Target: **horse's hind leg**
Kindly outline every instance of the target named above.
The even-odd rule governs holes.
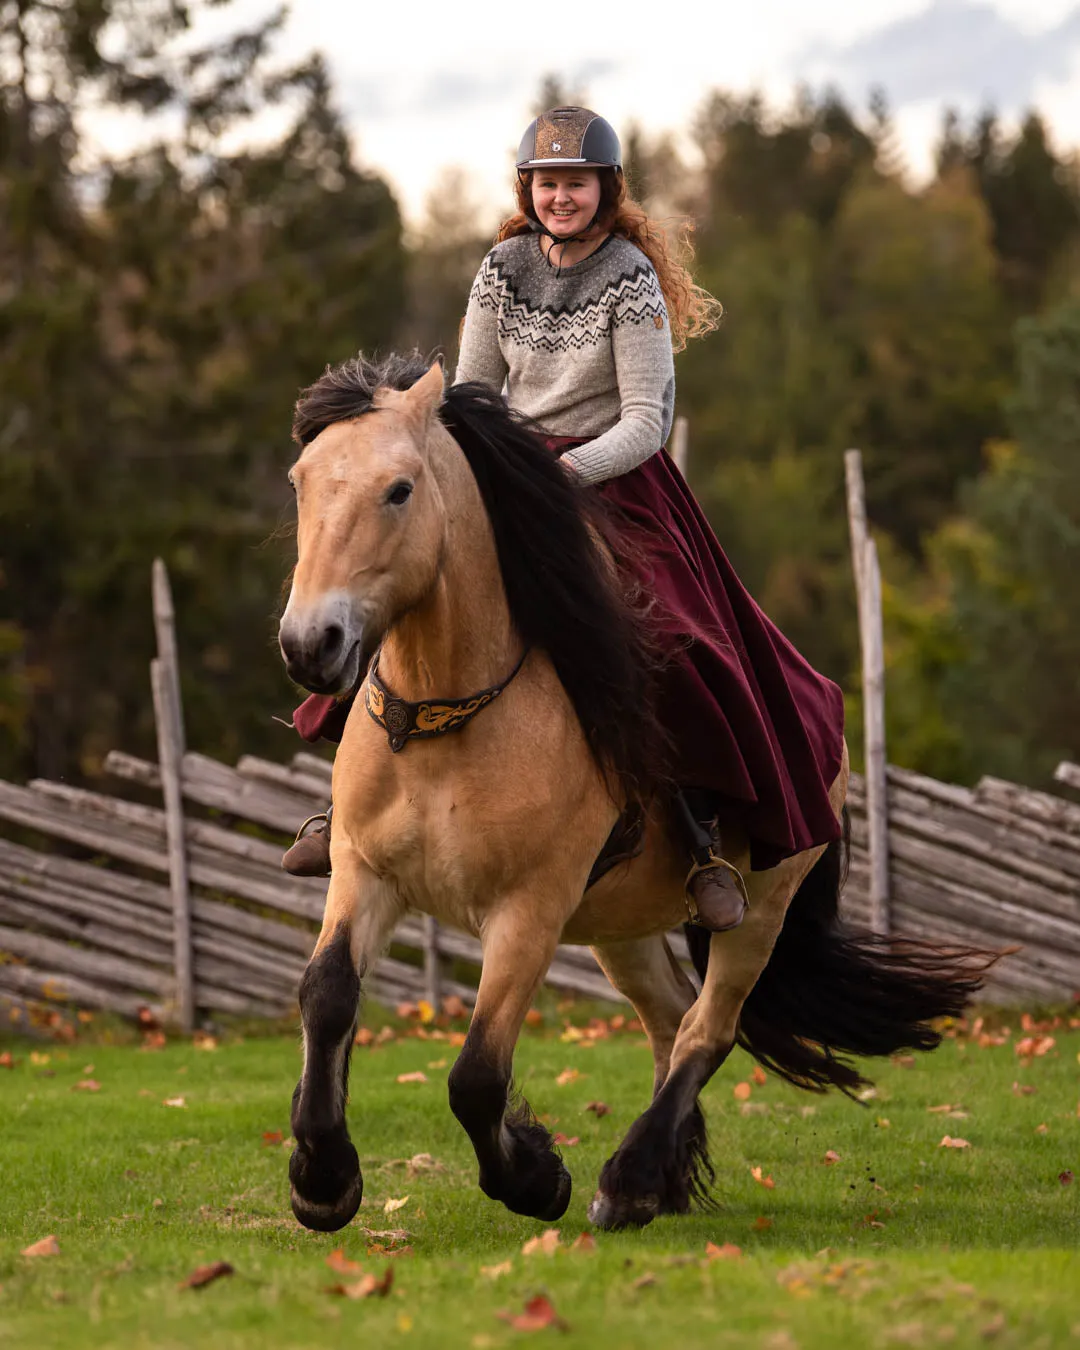
[[[681,1023],[698,995],[695,987],[676,959],[665,936],[658,934],[647,938],[613,942],[592,946],[594,957],[615,989],[630,1002],[642,1023],[649,1040],[654,1060],[653,1096],[659,1091],[668,1074],[671,1054]]]
[[[448,1079],[450,1108],[469,1135],[479,1163],[479,1185],[486,1195],[503,1203],[510,1211],[551,1222],[561,1216],[569,1203],[572,1180],[552,1146],[551,1134],[535,1120],[526,1101],[511,1102],[512,1061],[515,1046],[527,1009],[546,972],[557,945],[559,928],[546,931],[540,917],[546,910],[537,896],[524,896],[499,906],[486,922],[482,937],[483,964],[474,1011],[466,1041]]]
[[[768,961],[792,895],[820,853],[820,849],[796,857],[767,872],[749,874],[750,908],[740,928],[711,936],[708,972],[700,996],[684,1017],[672,1050],[668,1075],[649,1108],[636,1120],[618,1149],[602,1169],[598,1190],[588,1210],[591,1221],[603,1228],[643,1226],[660,1214],[687,1212],[693,1199],[704,1203],[712,1173],[707,1153],[704,1119],[698,1101],[699,1094],[733,1047],[741,1007]]]
[[[349,1138],[345,1117],[350,1059],[363,975],[382,949],[398,917],[400,907],[368,869],[339,848],[325,908],[323,926],[313,954],[300,980],[299,999],[303,1025],[304,1068],[293,1098],[291,1126],[296,1145],[290,1159],[291,1204],[296,1218],[307,1227],[320,1231],[335,1231],[351,1221],[361,1203],[363,1184],[357,1153]]]

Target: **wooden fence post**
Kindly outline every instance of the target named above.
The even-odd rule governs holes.
[[[177,1019],[182,1030],[189,1034],[194,1028],[195,1014],[189,881],[181,780],[185,746],[174,613],[167,571],[161,558],[154,560],[152,575],[153,607],[158,655],[150,664],[157,733],[159,763],[164,804],[171,895],[173,910],[174,965]]]
[[[875,542],[870,536],[867,521],[861,451],[852,448],[844,454],[853,568],[857,590],[862,669],[866,800],[870,870],[870,913],[872,931],[886,937],[890,930],[889,837],[887,795],[887,760],[885,736],[885,673],[880,570]]]
[[[671,458],[682,475],[686,476],[688,464],[688,419],[684,416],[677,416],[674,421],[671,439]]]
[[[423,929],[424,981],[425,997],[435,1011],[439,1011],[441,1000],[441,961],[439,949],[439,924],[432,916],[424,915],[422,923]]]

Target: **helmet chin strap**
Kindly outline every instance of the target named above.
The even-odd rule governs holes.
[[[528,216],[529,228],[535,233],[549,238],[553,243],[544,257],[549,267],[553,266],[550,259],[550,254],[556,245],[563,245],[563,256],[565,256],[565,246],[574,242],[586,242],[587,238],[598,222],[599,216],[599,210],[581,233],[571,236],[559,236],[533,216]],[[558,275],[561,271],[563,262],[562,257],[554,267]]]

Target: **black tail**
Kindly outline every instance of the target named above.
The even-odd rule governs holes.
[[[879,1057],[902,1049],[931,1050],[942,1038],[932,1025],[936,1018],[960,1016],[982,985],[984,974],[1003,954],[984,950],[942,947],[910,939],[884,938],[846,928],[838,916],[838,901],[846,873],[848,823],[845,811],[845,840],[830,845],[794,895],[772,954],[741,1011],[737,1039],[762,1065],[801,1088],[822,1092],[834,1086],[849,1094],[868,1083],[850,1060],[837,1057],[837,1053]],[[686,930],[693,962],[702,979],[708,962],[709,933],[688,926]]]

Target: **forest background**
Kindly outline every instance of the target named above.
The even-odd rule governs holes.
[[[0,776],[93,779],[110,747],[152,755],[150,559],[166,559],[177,600],[189,745],[230,761],[245,751],[283,759],[297,744],[284,726],[295,700],[274,648],[279,594],[290,564],[289,417],[298,389],[358,349],[442,348],[452,371],[458,325],[470,284],[495,228],[479,230],[464,171],[434,183],[426,220],[407,232],[389,185],[358,162],[320,55],[285,70],[272,57],[281,16],[211,46],[168,56],[194,8],[183,0],[0,0]],[[833,92],[804,93],[785,110],[717,90],[701,106],[691,130],[702,164],[689,168],[672,143],[629,128],[626,147],[631,190],[654,214],[695,221],[696,277],[726,305],[723,327],[677,357],[678,411],[690,420],[690,479],[745,583],[796,645],[847,691],[853,749],[859,749],[858,640],[844,501],[843,450],[860,446],[885,579],[889,759],[959,783],[989,772],[1038,785],[1062,757],[1080,758],[1080,159],[1054,151],[1036,110],[1007,133],[991,109],[970,124],[944,109],[933,181],[916,189],[904,179],[884,94],[859,111]],[[139,109],[161,134],[128,159],[88,162],[79,117],[92,104]],[[288,128],[253,150],[243,128],[276,104]],[[537,93],[537,108],[588,94],[551,81]]]

